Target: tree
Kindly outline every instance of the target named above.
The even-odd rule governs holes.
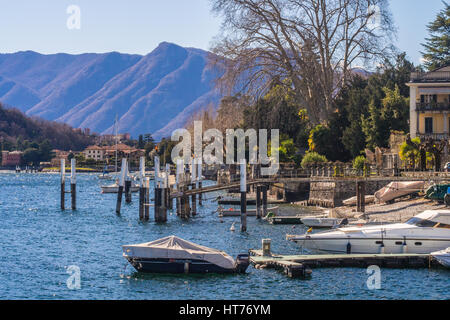
[[[335,146],[330,144],[331,134],[331,130],[327,126],[323,125],[318,125],[312,129],[308,141],[309,147],[309,151],[324,155],[326,158],[335,160],[333,155],[335,151]]]
[[[434,21],[428,24],[427,28],[430,35],[429,38],[426,38],[426,43],[421,45],[426,49],[422,53],[425,61],[424,64],[429,71],[439,68],[450,65],[450,5],[443,1],[444,9],[439,12]]]
[[[25,165],[39,165],[39,164],[41,160],[41,154],[39,150],[35,148],[29,148],[25,150],[23,155],[22,160]]]
[[[213,49],[212,61],[223,67],[225,71],[219,82],[231,92],[236,91],[248,92],[252,96],[259,96],[270,88],[270,83],[274,78],[291,79],[296,101],[306,109],[311,120],[315,124],[327,119],[334,112],[333,103],[335,92],[347,83],[353,64],[368,62],[374,63],[387,55],[391,48],[391,37],[394,29],[386,0],[355,0],[351,1],[329,0],[213,0],[213,11],[224,18],[221,34]]]

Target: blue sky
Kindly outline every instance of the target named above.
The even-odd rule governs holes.
[[[220,19],[211,14],[209,0],[132,0],[125,1],[113,0],[0,0],[0,52],[13,52],[27,50],[32,50],[44,53],[66,52],[73,53],[120,51],[118,52],[145,54],[151,51],[162,41],[174,42],[180,45],[208,49],[214,36],[220,31]],[[402,51],[406,51],[410,59],[417,64],[420,60],[421,43],[427,35],[425,27],[428,22],[434,19],[435,15],[443,6],[441,0],[390,0],[391,9],[398,29],[398,39],[394,42]],[[68,5],[78,5],[81,10],[81,30],[69,30],[65,24],[69,16],[66,12]]]

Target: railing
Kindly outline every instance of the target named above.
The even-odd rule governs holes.
[[[433,72],[427,72],[429,73],[421,72],[412,72],[410,78],[411,82],[450,82],[450,72],[448,71],[437,71]]]
[[[417,136],[421,138],[431,138],[434,140],[440,140],[449,139],[450,137],[448,133],[423,133],[417,132],[416,135]]]
[[[420,103],[416,103],[416,111],[450,111],[450,102],[437,103],[435,102],[418,102]]]

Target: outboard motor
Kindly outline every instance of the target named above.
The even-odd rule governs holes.
[[[250,262],[249,254],[239,254],[236,259],[235,262],[235,269],[237,273],[245,273],[246,269],[247,269]]]

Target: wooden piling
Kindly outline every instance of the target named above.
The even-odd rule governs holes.
[[[71,204],[72,210],[76,210],[76,161],[73,157],[71,160]]]
[[[145,157],[140,157],[140,163],[139,180],[140,184],[139,185],[139,218],[142,222],[144,220],[145,196],[145,184],[144,180],[145,176]]]
[[[256,217],[257,219],[261,219],[261,188],[260,186],[256,186]]]
[[[263,217],[266,217],[268,213],[267,199],[267,195],[268,187],[267,185],[264,185],[260,188],[262,188],[262,213]]]
[[[240,168],[240,180],[241,202],[241,229],[240,227],[241,232],[246,232],[247,230],[247,224],[246,203],[247,187],[246,178],[246,160],[242,158]]]
[[[128,204],[132,202],[131,189],[131,181],[127,176],[125,183],[125,199]]]
[[[116,214],[120,216],[121,210],[122,197],[124,189],[125,177],[127,170],[127,161],[124,157],[122,160],[121,173],[119,183],[117,200],[116,205]]]
[[[61,159],[61,183],[60,196],[60,200],[61,210],[65,210],[65,159]]]
[[[191,190],[195,190],[196,188],[197,178],[196,174],[197,170],[197,162],[195,158],[192,159],[191,168]],[[197,213],[196,199],[196,195],[192,193],[191,198],[191,202],[192,214],[194,217]]]
[[[202,181],[203,177],[202,172],[202,159],[201,156],[198,160],[197,164],[198,166],[197,174],[198,178],[198,186],[201,190],[202,186]],[[202,194],[201,192],[198,196],[198,202],[199,206],[202,206]]]
[[[365,181],[357,181],[356,185],[357,199],[357,211],[360,212],[364,213],[365,211]]]
[[[150,198],[149,194],[150,186],[150,178],[144,178],[144,220],[147,221],[149,220]]]

